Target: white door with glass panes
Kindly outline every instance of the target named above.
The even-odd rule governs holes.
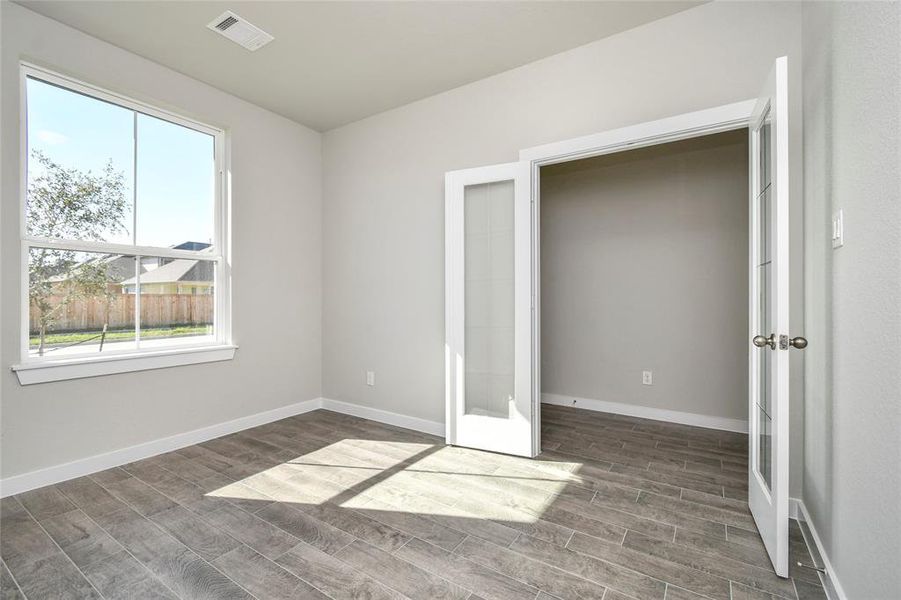
[[[802,337],[789,337],[789,188],[787,58],[777,59],[750,118],[750,211],[751,233],[750,239],[749,432],[749,506],[776,573],[788,577],[789,363],[791,348],[805,348],[808,342]]]
[[[446,437],[449,444],[532,457],[538,452],[533,443],[532,342],[531,203],[529,162],[518,162],[450,172],[445,177],[446,229]]]

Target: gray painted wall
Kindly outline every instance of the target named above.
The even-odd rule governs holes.
[[[2,399],[2,476],[7,477],[131,446],[321,396],[321,137],[318,133],[9,2],[0,2],[2,25],[2,113],[2,184],[0,270],[3,309],[0,324],[0,395]],[[231,137],[233,196],[233,309],[234,339],[240,347],[234,361],[21,387],[9,366],[19,361],[19,127],[18,62],[22,57],[228,129]]]
[[[848,599],[896,599],[901,591],[901,407],[901,151],[901,2],[887,3],[809,3],[803,9],[804,74],[804,139],[807,301],[805,330],[810,342],[806,365],[807,402],[805,424],[804,502]],[[844,209],[845,246],[833,251],[829,237],[831,213]]]
[[[800,4],[790,2],[760,3],[713,2],[593,43],[331,131],[324,134],[323,219],[323,388],[324,396],[438,422],[444,421],[444,224],[443,179],[445,171],[517,160],[519,149],[756,97],[776,57],[788,54],[790,65],[791,168],[801,173]],[[803,323],[803,253],[801,176],[791,181],[793,242],[792,320]],[[792,494],[800,493],[803,440],[803,355],[792,356]],[[376,387],[365,385],[366,370],[376,370]]]
[[[748,133],[743,130],[546,167],[541,172],[541,270],[542,392],[747,421],[748,407]],[[642,370],[653,370],[653,386],[642,385]]]

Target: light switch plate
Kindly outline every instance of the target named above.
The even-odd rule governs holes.
[[[835,249],[843,246],[844,243],[843,238],[843,210],[840,209],[834,213],[832,219],[832,247]]]

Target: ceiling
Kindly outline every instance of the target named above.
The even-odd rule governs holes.
[[[275,1],[187,1],[19,0],[26,7],[320,131],[327,130],[661,18],[702,3],[697,1],[490,1],[373,1],[325,2]],[[274,42],[252,53],[207,29],[206,24],[229,9],[275,36]]]

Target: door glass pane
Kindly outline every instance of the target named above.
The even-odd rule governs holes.
[[[772,152],[771,146],[772,142],[771,129],[771,115],[768,109],[759,130],[760,140],[759,147],[760,175],[759,190],[763,192],[771,182],[771,162]]]
[[[757,157],[759,172],[757,191],[757,229],[755,233],[757,241],[757,256],[755,262],[755,272],[759,296],[757,319],[758,334],[768,337],[774,334],[772,316],[773,267],[771,263],[773,235],[772,179],[771,159],[772,155],[771,116],[768,111],[758,131],[758,152]],[[757,370],[757,409],[756,413],[758,437],[757,468],[767,487],[771,488],[772,472],[772,386],[773,364],[775,351],[768,346],[754,350],[758,353]]]
[[[759,410],[759,454],[758,459],[759,463],[758,468],[768,488],[771,488],[772,452],[772,419],[770,415],[760,407]]]
[[[464,291],[465,384],[464,413],[508,418],[511,414],[514,397],[514,235],[513,229],[514,193],[513,180],[467,186],[464,190]]]

